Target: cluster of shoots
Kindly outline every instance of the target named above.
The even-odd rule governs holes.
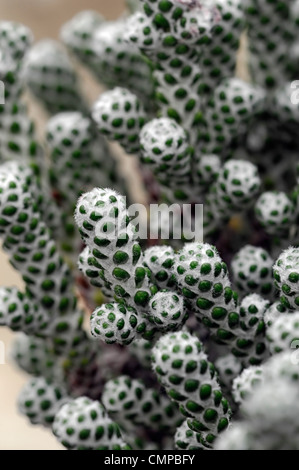
[[[298,337],[299,333],[299,211],[298,140],[299,106],[294,96],[294,81],[299,78],[299,0],[141,0],[128,2],[127,10],[119,20],[108,22],[96,11],[83,11],[61,28],[61,43],[48,39],[34,43],[33,34],[24,24],[0,21],[0,79],[4,86],[4,104],[0,104],[0,239],[13,267],[22,275],[24,289],[0,287],[0,325],[17,332],[11,355],[19,367],[31,376],[19,395],[18,409],[33,424],[50,428],[64,448],[83,450],[256,450],[299,449]],[[115,141],[126,159],[134,159],[147,195],[147,204],[177,205],[176,224],[183,227],[188,204],[194,219],[199,216],[195,206],[203,204],[202,240],[177,239],[170,234],[169,240],[141,239],[128,204],[139,199],[124,177],[115,150]],[[28,90],[48,114],[43,140],[38,138],[24,96]],[[105,87],[99,97],[91,104],[82,92],[76,62],[86,67],[92,78]],[[237,74],[239,56],[246,57],[248,81]],[[160,217],[160,229],[169,228],[170,218]]]

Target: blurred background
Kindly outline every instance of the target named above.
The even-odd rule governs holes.
[[[16,405],[17,395],[28,377],[13,366],[9,359],[9,348],[14,335],[4,328],[0,328],[0,341],[4,343],[5,349],[5,364],[0,364],[0,450],[49,450],[62,449],[50,432],[37,427],[28,425],[26,420],[18,415]],[[97,10],[108,19],[113,19],[120,15],[125,7],[125,0],[0,0],[0,20],[11,20],[20,22],[30,27],[34,34],[36,40],[48,37],[58,39],[61,26],[79,11],[90,9]],[[19,276],[10,266],[5,255],[0,251],[0,285],[7,286],[15,285],[22,288],[22,282]],[[86,88],[90,88],[87,79]],[[96,93],[97,89],[90,92]]]
[[[32,29],[36,40],[47,37],[58,38],[61,25],[77,13],[83,10],[93,9],[99,12],[108,19],[114,19],[122,13],[125,7],[125,0],[0,0],[0,15],[1,19],[22,22]]]

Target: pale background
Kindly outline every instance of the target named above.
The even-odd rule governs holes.
[[[9,361],[9,349],[13,334],[5,328],[0,328],[0,341],[4,341],[6,354],[6,365],[0,365],[0,450],[38,450],[43,449],[47,450],[62,449],[49,430],[44,430],[40,427],[29,426],[25,418],[18,415],[16,408],[16,402],[19,391],[29,377],[15,368]],[[31,28],[36,39],[47,37],[58,38],[60,26],[80,10],[93,9],[99,11],[108,19],[112,19],[118,16],[124,9],[124,0],[0,0],[0,19],[20,21]],[[0,251],[0,285],[10,286],[15,285],[22,287],[21,280],[17,273],[10,267],[4,254]]]

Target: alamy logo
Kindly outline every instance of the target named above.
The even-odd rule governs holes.
[[[182,204],[184,205],[174,204],[170,205],[164,204],[151,204],[148,210],[143,204],[134,204],[130,206],[125,210],[125,198],[122,198],[118,206],[114,205],[113,210],[108,206],[101,211],[101,216],[96,225],[96,236],[100,238],[115,239],[127,237],[144,240],[148,239],[155,240],[159,239],[164,240],[181,240],[199,242],[203,241],[203,204]],[[128,226],[128,218],[132,224]],[[123,214],[120,218],[119,214]]]
[[[5,87],[4,83],[0,80],[0,105],[4,105],[5,103]]]

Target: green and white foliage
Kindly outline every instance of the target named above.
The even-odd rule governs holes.
[[[294,21],[295,19],[290,7],[295,3],[292,1],[271,1],[243,0],[242,5],[246,18],[248,26],[248,31],[250,55],[250,66],[252,78],[254,82],[270,90],[284,83],[287,79],[287,73],[290,49],[296,36],[296,31]]]
[[[296,75],[298,70],[297,60],[299,51],[298,46],[298,41],[297,37],[299,21],[299,4],[298,0],[294,0],[291,4],[290,10],[291,12],[291,16],[296,30],[294,43],[293,44],[289,52],[289,56],[288,71],[291,71],[292,75],[291,76],[293,79]]]
[[[76,210],[75,217],[81,236],[104,271],[105,278],[118,299],[122,299],[129,305],[145,310],[152,293],[150,279],[150,271],[143,266],[143,256],[141,248],[136,236],[136,229],[130,221],[126,206],[125,197],[110,189],[96,188],[90,192],[83,195],[78,201]]]
[[[210,184],[216,181],[216,180],[221,168],[221,161],[218,155],[210,154],[212,155],[206,155],[204,154],[200,156],[200,159],[196,158],[196,174],[193,180],[197,181],[197,179],[204,188],[209,188]]]
[[[159,330],[165,332],[170,331],[174,331],[181,329],[188,316],[185,309],[184,300],[182,296],[180,296],[173,292],[165,290],[161,290],[150,300],[148,316],[149,321]]]
[[[231,352],[237,357],[245,367],[251,365],[257,365],[264,361],[268,356],[269,354],[267,341],[265,337],[266,331],[264,316],[269,304],[269,302],[256,294],[248,294],[241,302],[239,310],[240,319],[239,323],[240,327],[237,337],[231,344]]]
[[[266,250],[262,248],[249,245],[245,245],[233,258],[231,264],[231,268],[235,284],[238,290],[241,294],[256,293],[271,299],[273,296],[274,290],[272,268],[274,261]]]
[[[10,353],[11,357],[21,370],[33,376],[38,377],[42,376],[46,379],[60,384],[63,380],[62,367],[58,358],[54,354],[47,342],[40,338],[19,333],[14,339]]]
[[[248,294],[242,301],[240,305],[240,326],[244,331],[248,331],[257,326],[260,327],[259,322],[264,319],[264,314],[269,305],[269,301],[268,301],[257,294]]]
[[[260,190],[261,182],[257,167],[249,162],[231,159],[224,164],[218,176],[216,184],[217,184],[217,191],[219,199],[218,203],[221,207],[221,200],[225,201],[223,205],[227,208],[228,211],[235,211],[248,208],[252,206],[252,202]]]
[[[204,43],[200,45],[203,50],[200,55],[199,64],[202,72],[202,76],[200,86],[200,93],[206,93],[212,91],[222,79],[229,77],[234,76],[235,72],[237,59],[236,54],[238,50],[240,41],[240,37],[245,27],[245,20],[242,8],[242,1],[238,0],[215,0],[215,8],[216,23],[212,29],[212,34],[208,35]],[[209,5],[210,2],[205,2]]]
[[[230,408],[228,402],[223,396],[214,366],[208,362],[207,355],[203,352],[201,342],[194,336],[187,332],[179,332],[175,333],[168,333],[158,340],[153,349],[153,368],[160,382],[165,388],[167,393],[172,400],[178,403],[181,413],[188,418],[188,424],[191,429],[199,433],[206,431],[204,438],[207,445],[211,445],[218,434],[228,427],[230,416]]]
[[[224,164],[219,173],[215,183],[211,186],[205,202],[204,213],[204,229],[206,234],[208,234],[220,226],[224,222],[228,220],[234,213],[246,210],[254,204],[254,200],[257,196],[260,190],[261,184],[261,180],[258,173],[258,168],[250,162],[246,161],[231,159]]]
[[[0,182],[1,193],[0,204],[2,216],[0,220],[1,227],[0,231],[4,242],[4,248],[10,255],[13,266],[21,272],[29,295],[48,313],[48,324],[43,324],[40,332],[47,331],[47,327],[52,328],[55,316],[64,314],[68,309],[73,308],[75,300],[71,284],[71,276],[69,270],[62,260],[50,235],[49,231],[46,227],[29,192],[30,188],[23,179],[22,174],[17,173],[17,166],[14,173],[10,165],[2,165],[1,169]]]
[[[137,432],[138,427],[143,426],[150,430],[163,432],[166,434],[172,434],[176,428],[181,422],[182,418],[176,406],[167,397],[163,395],[157,390],[149,388],[140,380],[132,379],[128,376],[121,376],[116,379],[106,382],[102,397],[102,402],[109,415],[114,420],[123,428],[127,431]]]
[[[263,369],[261,366],[252,366],[243,370],[243,371],[239,376],[234,379],[233,384],[232,391],[234,400],[237,404],[241,404],[255,393],[259,393],[255,389],[261,385],[265,380]]]
[[[101,403],[82,396],[65,404],[57,413],[53,425],[53,433],[66,449],[83,450],[125,450],[130,448],[123,440],[120,430],[117,424],[112,421],[109,417]]]
[[[52,188],[56,197],[58,208],[62,215],[62,225],[59,236],[64,251],[68,252],[75,251],[76,256],[81,247],[80,238],[75,228],[73,217],[76,201],[82,193],[96,186],[112,186],[122,188],[115,170],[117,164],[106,142],[97,132],[92,121],[79,112],[64,112],[56,115],[50,119],[47,125],[47,142],[50,155],[50,180]]]
[[[286,351],[275,355],[270,358],[263,366],[263,375],[266,380],[284,380],[293,384],[297,386],[299,378],[298,363],[298,357],[296,357],[297,353],[295,355],[293,351]]]
[[[32,301],[16,288],[10,288],[0,287],[0,326],[6,326],[15,331],[21,331],[27,334],[39,333],[42,328],[42,325],[45,320],[43,313],[39,314],[37,306],[32,303]]]
[[[298,236],[299,192],[296,172],[299,114],[297,86],[299,49],[298,43],[299,0],[132,0],[124,16],[110,23],[93,10],[80,13],[61,28],[62,43],[107,89],[90,109],[81,93],[73,62],[56,41],[45,40],[32,47],[32,32],[16,22],[0,21],[0,80],[5,84],[5,105],[0,105],[0,234],[12,265],[21,272],[25,285],[24,293],[13,287],[0,287],[0,325],[21,332],[11,354],[20,368],[33,376],[20,395],[19,408],[32,422],[48,426],[54,421],[54,433],[66,448],[94,450],[158,449],[200,450],[207,449],[299,449],[298,419],[299,271],[299,248],[295,248]],[[151,220],[151,229],[168,230],[171,247],[139,241],[134,215],[126,207],[126,187],[107,139],[119,143],[128,154],[137,154],[144,185],[150,202],[179,203],[172,206],[173,225],[170,231],[168,205],[161,206],[160,226]],[[39,144],[23,96],[26,83],[52,116],[46,129],[49,158]],[[182,243],[174,232],[186,225],[182,204],[189,203],[195,219],[199,202],[204,205],[204,235],[211,243]],[[235,76],[240,38],[245,31],[249,43],[252,84]],[[91,338],[83,327],[83,313],[77,306],[75,282],[90,312]],[[80,252],[78,266],[83,276],[71,273],[75,265],[73,256]],[[221,258],[230,261],[235,285],[231,284],[227,266]],[[225,393],[234,400],[234,423]],[[70,265],[59,254],[59,245]],[[215,363],[211,365],[204,346]],[[181,239],[188,240],[187,228]]]
[[[0,122],[0,128],[1,132],[0,139],[0,159],[1,163],[6,163],[5,168],[11,173],[17,172],[22,177],[24,181],[30,181],[30,191],[47,226],[52,230],[53,234],[57,235],[61,223],[60,216],[51,194],[47,179],[45,163],[43,160],[44,153],[35,136],[33,124],[28,115],[26,107],[22,103],[19,105],[13,105],[13,112],[10,111],[5,104],[5,111]]]
[[[174,198],[180,200],[185,200],[190,198],[191,168],[193,152],[188,143],[187,135],[183,128],[170,118],[159,118],[148,122],[143,128],[140,133],[141,159],[142,163],[149,166],[162,186],[172,189],[174,194]],[[191,191],[193,191],[194,187],[191,187]]]
[[[248,450],[285,450],[298,449],[298,432],[295,419],[298,415],[298,362],[294,361],[293,353],[286,351],[272,357],[260,368],[251,368],[244,370],[240,377],[236,379],[233,387],[235,399],[241,403],[241,416],[247,421],[236,424],[220,437],[216,444],[216,449],[231,449],[229,448]],[[238,428],[240,433],[233,447],[232,438],[236,434]]]
[[[93,71],[97,77],[97,70],[95,64],[95,54],[93,50],[93,43],[95,31],[104,24],[104,17],[97,12],[92,10],[86,10],[76,14],[73,18],[63,25],[60,34],[62,41],[76,57],[82,63]],[[104,80],[100,73],[99,79]]]
[[[266,327],[268,327],[272,325],[273,321],[274,321],[279,317],[283,316],[283,314],[288,313],[289,313],[288,309],[279,301],[276,301],[267,308],[264,315],[264,320]]]
[[[287,124],[292,127],[298,123],[299,119],[299,112],[298,103],[293,102],[292,96],[296,91],[296,87],[294,90],[292,82],[288,82],[276,90],[271,102],[272,112],[275,117],[281,126]],[[295,126],[294,130],[297,128]],[[294,96],[296,97],[296,93]]]
[[[127,153],[134,153],[138,151],[140,147],[139,138],[139,133],[146,121],[146,115],[142,103],[135,94],[124,88],[118,87],[111,90],[107,91],[100,95],[99,99],[95,103],[92,110],[92,116],[100,132],[110,140],[119,142],[121,146],[125,149]]]
[[[19,61],[14,61],[9,55],[7,56],[1,54],[0,59],[0,78],[1,82],[5,84],[4,89],[4,93],[5,105],[0,103],[0,108],[1,116],[4,114],[8,107],[10,108],[10,112],[12,113],[14,109],[14,105],[19,98],[23,90],[24,82],[20,80],[20,76],[22,72],[22,68]],[[3,97],[1,97],[1,102],[3,102]],[[3,86],[2,84],[1,91],[1,95]]]
[[[24,56],[31,45],[33,41],[33,35],[30,29],[24,25],[20,23],[9,21],[0,21],[0,43],[1,55],[10,56],[14,60],[21,60]]]
[[[41,377],[39,378],[34,378],[29,380],[23,388],[18,398],[18,409],[21,414],[27,416],[32,424],[39,424],[47,427],[51,427],[56,414],[68,399],[66,392],[64,388]]]
[[[151,352],[153,344],[152,341],[143,339],[144,338],[136,338],[129,346],[129,350],[132,356],[134,356],[142,366],[146,369],[151,369]]]
[[[74,281],[69,269],[60,255],[48,229],[43,221],[30,191],[31,179],[25,179],[16,166],[6,164],[1,166],[0,179],[0,207],[1,211],[0,226],[0,231],[5,251],[10,255],[10,262],[21,274],[26,286],[26,293],[31,302],[37,306],[38,319],[42,318],[38,335],[45,337],[50,337],[56,353],[68,356],[73,363],[89,360],[94,347],[90,342],[82,328],[82,313],[76,306],[76,298],[74,294]]]
[[[234,75],[236,66],[236,52],[239,48],[240,36],[245,27],[244,16],[241,7],[242,4],[240,0],[224,1],[226,0],[217,0],[213,2],[214,4],[214,24],[210,36],[209,33],[203,42],[198,44],[199,60],[199,66],[202,72],[199,90],[200,94],[206,94],[212,91],[219,83],[223,79]],[[212,2],[203,2],[209,7]]]
[[[108,344],[117,343],[123,345],[129,345],[135,338],[139,336],[149,340],[153,338],[157,330],[156,326],[151,325],[148,319],[141,315],[132,307],[116,303],[109,303],[97,308],[93,313],[91,317],[91,332],[93,336],[97,337]]]
[[[157,285],[161,289],[175,289],[175,281],[171,271],[175,258],[175,254],[173,248],[169,246],[159,245],[148,248],[144,251],[144,255],[143,262],[144,266],[148,268],[151,272],[152,280],[153,284]]]
[[[299,248],[294,247],[290,247],[284,251],[283,251],[276,261],[273,268],[275,283],[279,291],[281,303],[287,308],[291,310],[297,310],[299,303]]]
[[[35,133],[34,123],[28,114],[27,107],[22,98],[25,86],[23,68],[24,58],[32,40],[32,34],[25,26],[12,22],[0,22],[0,38],[6,51],[1,50],[0,67],[0,80],[3,81],[5,94],[5,104],[0,106],[0,163],[10,162],[15,159],[22,167],[22,171],[27,174],[30,168],[36,179],[36,195],[37,201],[44,215],[44,219],[54,232],[59,224],[57,212],[51,198],[45,170],[44,153],[41,146],[38,142]],[[10,47],[6,44],[10,42]]]
[[[225,147],[229,146],[234,138],[245,134],[249,122],[260,109],[262,105],[265,96],[263,90],[238,78],[230,78],[223,81],[215,90],[206,107],[200,130],[200,137],[199,148],[204,153],[209,153],[223,154]]]
[[[134,12],[136,13],[130,16],[129,17],[126,25],[127,29],[125,36],[124,34],[124,39],[129,45],[139,49],[141,53],[149,57],[150,59],[154,59],[156,50],[161,41],[159,31],[153,27],[151,19],[146,16],[143,12]]]
[[[11,160],[17,161],[22,167],[22,171],[27,174],[30,168],[36,180],[36,198],[44,218],[51,230],[56,231],[60,221],[53,201],[51,198],[46,172],[46,164],[44,160],[44,152],[36,137],[34,124],[28,113],[27,106],[23,98],[23,94],[25,87],[25,83],[23,70],[25,57],[32,40],[32,33],[25,26],[12,22],[0,22],[0,39],[6,49],[1,49],[0,68],[0,79],[4,85],[5,104],[0,106],[0,163],[9,162],[13,164]]]
[[[235,431],[233,426],[225,433],[219,439],[216,444],[216,449],[221,450],[229,449],[240,450],[298,450],[298,433],[297,418],[299,414],[298,397],[298,382],[275,376],[271,379],[268,377],[263,383],[259,385],[255,392],[243,402],[240,410],[242,415],[247,421],[235,424]],[[233,436],[236,440],[233,444]]]
[[[151,107],[150,101],[153,96],[153,82],[151,76],[151,70],[148,64],[142,58],[139,50],[133,47],[128,48],[125,38],[127,30],[127,17],[122,17],[115,21],[104,21],[103,17],[94,11],[83,11],[63,26],[61,33],[62,40],[81,62],[89,68],[100,82],[111,88],[118,86],[124,86],[138,95],[146,107]]]
[[[76,72],[69,58],[59,43],[52,40],[44,40],[35,44],[30,50],[26,56],[24,67],[25,80],[32,93],[40,100],[50,114],[55,114],[62,111],[79,110],[86,110],[87,108],[79,89]]]
[[[227,270],[227,266],[222,260],[214,246],[207,244],[189,243],[180,251],[175,259],[175,263],[172,269],[178,285],[182,294],[190,304],[191,308],[202,322],[211,329],[218,341],[230,343],[235,336],[234,330],[238,328],[239,322],[239,316],[237,306],[236,295],[232,289]]]
[[[94,63],[97,70],[99,79],[110,87],[123,86],[134,92],[142,101],[147,108],[150,104],[150,100],[154,93],[150,67],[142,58],[139,49],[132,47],[128,48],[125,38],[127,30],[127,20],[125,17],[113,22],[107,22],[96,30],[93,37],[92,51],[94,52]]]
[[[297,311],[290,314],[285,313],[278,317],[272,322],[271,326],[267,328],[267,338],[269,342],[269,347],[271,354],[275,354],[284,351],[294,352],[299,344],[299,312]]]
[[[178,427],[174,438],[175,444],[176,449],[181,450],[207,450],[211,447],[206,446],[205,440],[203,445],[202,442],[202,436],[206,433],[197,433],[191,430],[186,420],[182,425]]]
[[[16,22],[6,21],[0,21],[0,48],[1,52],[0,59],[0,79],[4,85],[4,89],[0,92],[4,91],[5,105],[0,104],[1,119],[4,114],[7,114],[7,109],[11,113],[13,112],[13,108],[22,93],[24,85],[23,76],[23,59],[29,48],[33,40],[32,32],[25,26]]]
[[[113,300],[113,293],[110,288],[109,284],[105,278],[104,270],[99,262],[92,254],[88,246],[87,245],[80,254],[78,258],[78,268],[82,273],[89,281],[91,285],[97,288],[100,288],[102,292],[107,300]]]
[[[36,140],[34,125],[28,115],[26,106],[15,97],[13,104],[9,103],[5,105],[1,114],[1,124],[0,122],[1,136],[0,142],[1,158],[2,163],[14,159],[20,162],[20,164],[26,164],[30,165],[37,176],[42,176],[41,174],[44,165],[43,158],[43,152],[41,147]]]
[[[201,5],[188,2],[164,1],[144,2],[144,12],[133,15],[130,21],[127,35],[128,39],[142,51],[157,66],[154,75],[156,82],[156,96],[164,116],[174,118],[189,129],[198,124],[200,117],[199,108],[202,101],[202,95],[206,94],[224,78],[231,75],[235,65],[235,52],[238,47],[239,37],[244,26],[242,20],[242,13],[239,7],[241,3],[237,0],[232,2],[201,2]]]
[[[152,62],[156,69],[153,74],[156,82],[156,98],[163,116],[171,118],[191,129],[195,123],[200,103],[200,98],[197,93],[200,75],[200,69],[198,63],[198,55],[191,43],[203,36],[205,31],[210,29],[211,12],[207,21],[199,15],[193,17],[194,35],[185,31],[185,38],[183,37],[184,33],[183,21],[179,18],[170,22],[161,12],[155,13],[152,9],[158,10],[158,2],[152,2],[150,7],[147,3],[146,15],[139,12],[132,16],[128,23],[127,39],[132,44],[140,49]],[[176,10],[182,16],[184,5]],[[167,2],[171,9],[175,8],[171,2]],[[187,19],[186,30],[190,24]]]
[[[226,388],[226,390],[231,390],[233,381],[240,373],[242,369],[242,365],[239,359],[232,354],[230,352],[228,355],[218,357],[214,364],[219,376],[219,381],[222,386]]]
[[[113,171],[115,164],[114,159],[109,150],[105,140],[97,136],[92,122],[89,118],[78,112],[67,112],[58,114],[50,119],[47,125],[47,139],[50,152],[51,161],[50,174],[53,188],[58,191],[60,196],[64,200],[59,203],[65,205],[68,210],[73,212],[76,199],[81,195],[84,190],[91,189],[96,185],[101,186],[112,185],[116,182],[111,180],[110,175]]]
[[[233,423],[230,427],[227,432],[223,433],[215,443],[215,450],[247,450],[250,448],[251,442],[249,434],[249,428],[246,422],[238,422],[237,423]]]
[[[283,192],[270,191],[262,194],[256,202],[255,209],[256,218],[268,234],[280,236],[287,232],[294,221],[295,215],[295,209],[294,205],[287,195]]]
[[[25,26],[19,23],[10,21],[0,21],[0,48],[1,52],[0,59],[0,79],[4,84],[4,90],[5,105],[0,104],[1,120],[4,113],[7,113],[7,108],[9,108],[10,112],[13,112],[13,106],[21,94],[24,86],[23,79],[23,59],[29,48],[33,40],[32,32]]]
[[[154,26],[163,33],[168,32],[173,35],[178,42],[188,44],[193,46],[197,45],[198,41],[206,35],[210,34],[212,26],[216,20],[213,16],[214,12],[212,7],[207,5],[205,0],[201,6],[188,1],[181,2],[176,0],[172,1],[168,1],[158,2],[158,0],[151,1],[145,0],[141,0],[144,5],[144,10],[146,14],[152,21]]]

